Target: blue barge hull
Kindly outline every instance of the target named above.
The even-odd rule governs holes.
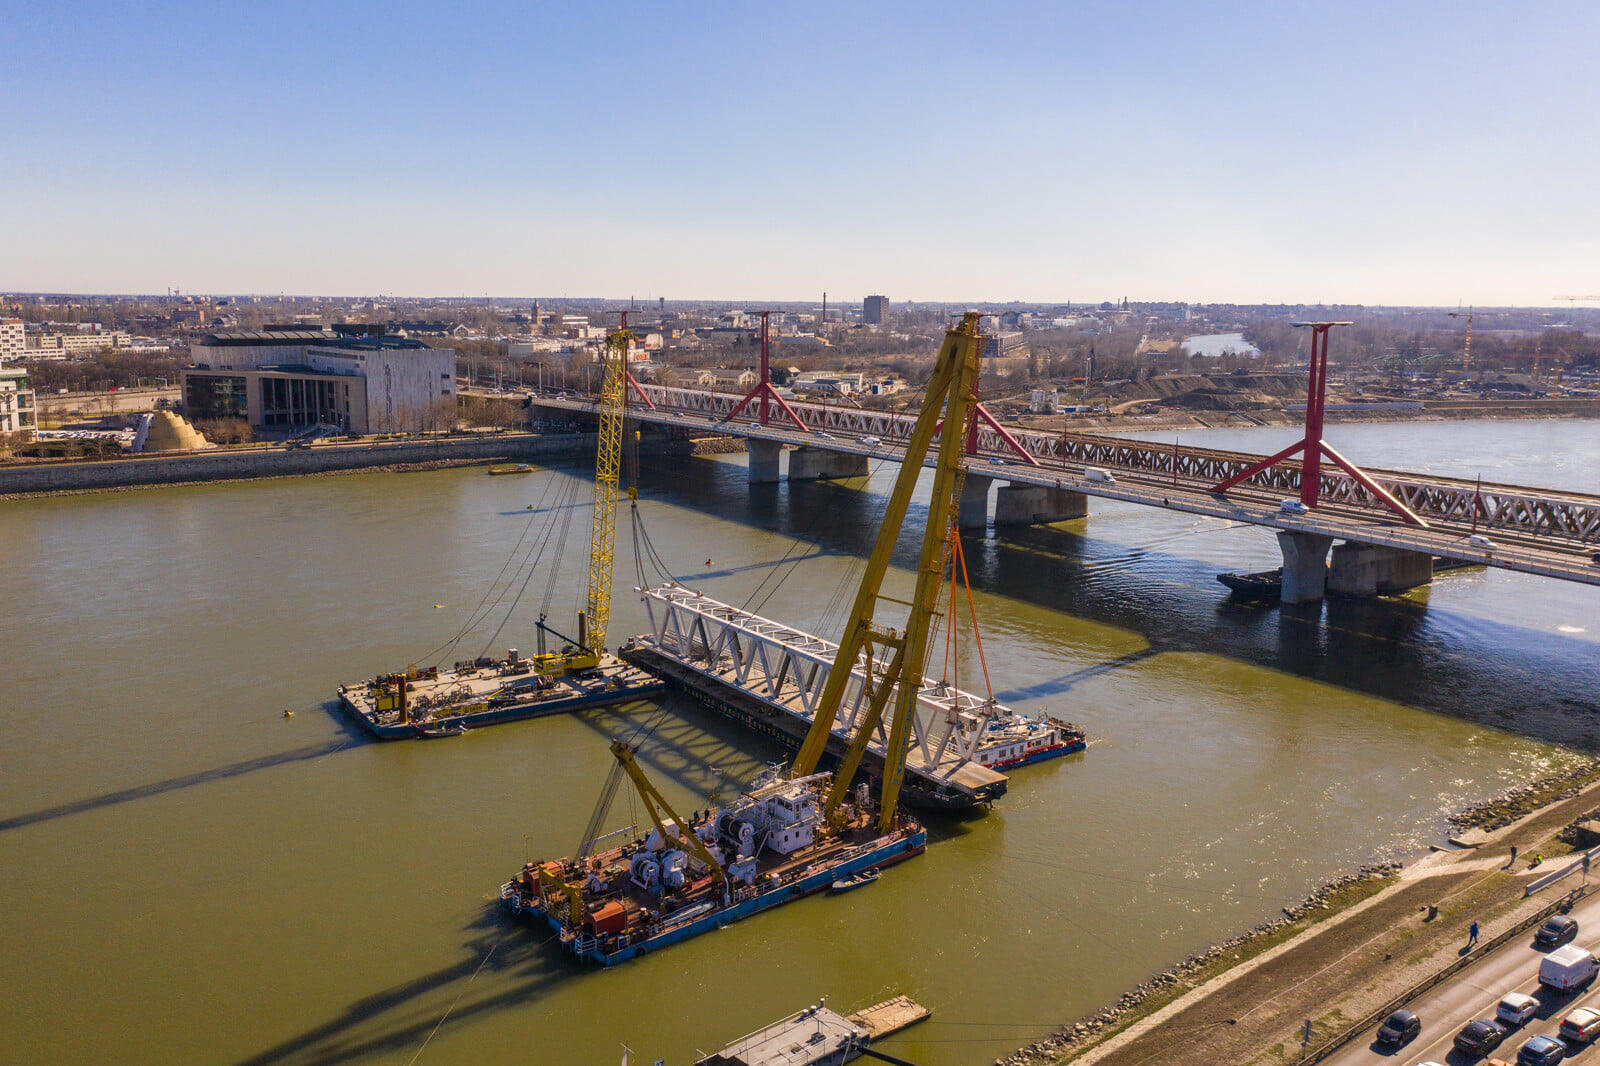
[[[926,850],[926,829],[918,828],[914,833],[840,862],[790,883],[759,894],[728,907],[714,910],[677,926],[669,926],[649,937],[630,943],[603,942],[596,937],[563,937],[561,947],[583,960],[610,966],[724,926],[732,922],[828,888],[834,880],[871,867],[883,867],[915,856]],[[562,922],[538,903],[523,904],[514,890],[514,882],[502,888],[502,899],[506,901],[513,914],[528,914],[542,918],[559,933],[564,929]]]

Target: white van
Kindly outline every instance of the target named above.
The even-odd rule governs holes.
[[[1593,953],[1574,944],[1569,944],[1544,956],[1540,966],[1538,980],[1541,985],[1560,991],[1566,991],[1582,986],[1594,978],[1600,969],[1600,962]]]

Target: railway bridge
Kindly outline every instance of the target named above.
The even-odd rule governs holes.
[[[1089,498],[1098,497],[1274,528],[1284,556],[1283,598],[1287,603],[1318,600],[1328,591],[1367,596],[1430,582],[1435,556],[1552,578],[1600,586],[1600,496],[1370,468],[1358,476],[1338,466],[1316,464],[1314,489],[1301,483],[1309,464],[1292,458],[1262,466],[1268,456],[1078,432],[1048,433],[1008,428],[983,415],[970,438],[959,520],[964,528],[1059,521],[1087,515]],[[874,461],[898,461],[913,417],[834,403],[789,402],[758,411],[738,394],[634,383],[630,390],[630,417],[671,430],[739,436],[747,442],[751,483],[775,482],[784,476],[783,454],[789,480],[864,476]],[[582,397],[539,395],[533,404],[572,415],[593,414],[593,403]]]

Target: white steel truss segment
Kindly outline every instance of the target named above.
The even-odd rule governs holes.
[[[699,672],[713,674],[788,714],[809,722],[832,667],[838,645],[706,597],[677,585],[638,590],[646,605],[652,631],[646,640],[655,650]],[[991,718],[1008,716],[1013,712],[994,702],[934,681],[920,689],[912,725],[911,742],[927,767],[942,766],[947,777],[975,754]],[[869,702],[868,669],[875,677],[887,668],[887,657],[873,652],[870,668],[865,660],[852,669],[833,734],[849,741]],[[888,735],[880,722],[869,747],[881,754]]]

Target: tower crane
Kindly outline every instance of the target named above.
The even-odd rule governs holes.
[[[848,682],[857,668],[864,669],[863,704],[850,745],[835,772],[823,813],[826,821],[835,822],[869,742],[878,733],[885,709],[889,707],[878,827],[885,833],[893,826],[906,759],[911,718],[922,681],[930,624],[937,610],[944,569],[944,544],[960,492],[964,443],[974,411],[982,345],[978,312],[968,312],[946,335],[929,382],[923,406],[906,444],[902,464],[833,664],[816,707],[811,726],[790,772],[793,778],[814,774],[826,749]],[[924,463],[937,435],[937,456],[914,591],[903,631],[877,624],[873,614],[882,595],[881,586]]]
[[[1475,308],[1469,306],[1466,312],[1449,312],[1449,317],[1456,318],[1464,318],[1467,325],[1462,369],[1464,373],[1470,372],[1470,359],[1473,331]]]
[[[626,325],[625,313],[620,326],[608,335],[603,351],[603,374],[597,411],[599,425],[590,545],[586,610],[579,613],[577,639],[557,653],[543,653],[542,646],[545,632],[570,640],[545,624],[542,616],[538,623],[542,651],[535,658],[535,669],[549,677],[597,667],[605,651],[605,639],[610,616],[617,511],[628,379],[627,354],[635,338]],[[637,488],[629,485],[627,492],[630,499],[637,499]]]

